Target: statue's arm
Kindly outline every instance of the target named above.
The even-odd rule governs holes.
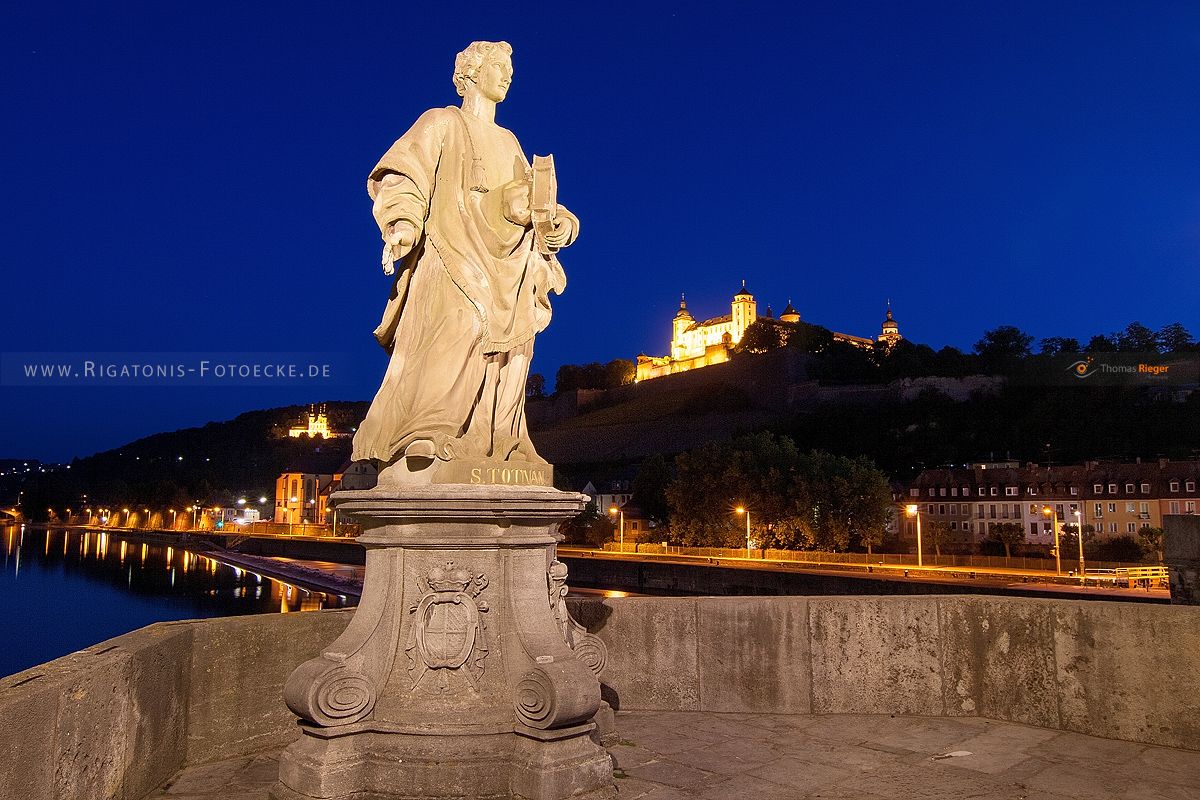
[[[385,272],[391,273],[389,268],[394,261],[401,259],[409,253],[420,236],[428,211],[428,203],[421,195],[414,181],[406,175],[394,172],[387,172],[378,179],[378,187],[373,206],[373,213],[385,243],[383,261]]]
[[[389,275],[393,269],[392,262],[406,256],[419,240],[430,211],[430,203],[435,187],[436,171],[451,118],[447,109],[434,109],[423,114],[406,134],[395,142],[371,172],[367,187],[373,202],[373,213],[384,240],[383,265]]]

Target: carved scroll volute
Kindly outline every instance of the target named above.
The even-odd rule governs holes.
[[[287,705],[297,716],[321,727],[331,727],[356,722],[366,717],[374,707],[378,694],[376,687],[367,676],[344,663],[326,654],[303,664],[292,673],[285,685],[284,695]]]
[[[548,729],[584,722],[595,714],[601,701],[599,683],[578,661],[568,660],[543,664],[527,672],[515,687],[515,707],[518,719],[524,724],[537,729]]]
[[[346,629],[323,654],[300,665],[288,678],[284,687],[284,699],[291,711],[304,720],[321,727],[331,727],[350,724],[365,719],[374,708],[380,688],[390,670],[398,637],[397,604],[390,599],[398,594],[388,563],[374,564],[375,559],[384,560],[392,557],[380,551],[369,551],[367,576],[380,575],[384,580],[374,584],[369,577],[359,606]]]
[[[547,574],[550,605],[561,634],[564,640],[573,651],[577,659],[590,669],[598,678],[603,671],[607,661],[607,649],[605,643],[590,632],[570,616],[565,600],[568,593],[567,580],[567,566],[562,562],[555,559],[551,561]]]

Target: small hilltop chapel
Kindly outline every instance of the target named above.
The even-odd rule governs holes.
[[[658,357],[641,354],[637,357],[636,380],[641,381],[728,361],[730,349],[739,343],[747,330],[759,317],[755,298],[748,290],[743,279],[741,288],[732,298],[731,313],[697,322],[688,309],[685,298],[681,297],[679,310],[672,320],[672,333],[669,355]],[[873,339],[833,331],[833,339],[864,348],[872,348],[877,341],[890,346],[903,339],[889,304],[880,334]],[[787,324],[800,323],[800,316],[790,301],[777,320]],[[769,305],[765,318],[772,318]]]

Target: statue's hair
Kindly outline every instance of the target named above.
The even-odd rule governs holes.
[[[459,95],[464,97],[467,82],[475,79],[479,68],[483,65],[485,59],[496,47],[511,57],[512,47],[506,42],[475,41],[471,43],[467,48],[456,55],[453,77],[453,82]]]

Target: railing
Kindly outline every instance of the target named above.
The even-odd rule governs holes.
[[[750,549],[749,558],[762,560],[816,564],[877,566],[917,566],[917,554],[831,552],[802,550]],[[923,566],[1036,570],[1054,572],[1055,560],[1050,558],[961,555],[940,555],[926,553],[921,558]],[[603,546],[604,551],[656,555],[671,555],[716,558],[747,558],[746,548],[715,548],[664,546],[660,544],[606,542]],[[1101,569],[1114,569],[1132,567],[1129,563],[1096,561],[1088,559],[1087,566]],[[1074,569],[1078,561],[1065,557],[1061,561],[1064,572]],[[1159,567],[1141,567],[1145,569],[1164,569]]]
[[[1118,580],[1123,576],[1129,586],[1142,585],[1148,588],[1154,585],[1164,586],[1168,584],[1168,572],[1166,567],[1158,566],[1149,566],[1147,567],[1135,567],[1123,568],[1115,570]]]

